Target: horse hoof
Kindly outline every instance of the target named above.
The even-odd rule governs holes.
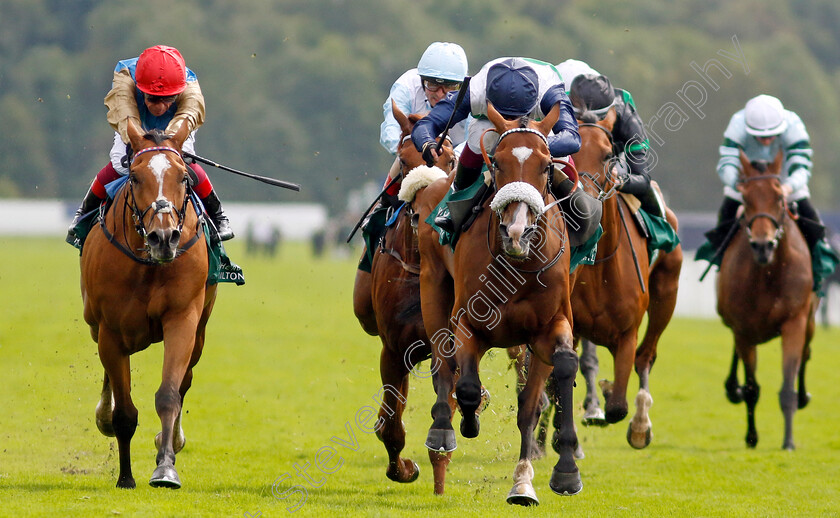
[[[455,450],[457,448],[455,434],[453,429],[430,429],[428,433],[425,445],[429,450],[437,452],[450,452]]]
[[[803,393],[799,393],[798,398],[798,409],[802,409],[806,407],[810,401],[811,399],[811,394],[807,392]]]
[[[135,489],[136,485],[135,480],[131,477],[122,478],[118,479],[116,486],[119,489]]]
[[[753,433],[748,433],[745,440],[746,442],[747,447],[751,448],[755,448],[757,446],[758,440],[758,435]]]
[[[480,424],[478,415],[474,415],[474,419],[469,419],[465,417],[461,418],[460,429],[461,433],[463,437],[468,438],[476,438],[479,434],[480,428]]]
[[[627,440],[631,447],[635,449],[643,449],[649,445],[652,439],[652,433],[650,428],[648,428],[643,432],[635,433],[632,428],[632,424],[628,426],[627,435]]]
[[[168,465],[163,465],[157,467],[154,471],[149,483],[153,487],[161,487],[173,489],[178,489],[182,486],[174,466]]]
[[[604,411],[599,407],[591,407],[585,411],[582,421],[583,426],[595,426],[604,427],[608,424],[606,420]]]
[[[400,483],[409,483],[413,482],[417,480],[419,476],[419,466],[416,462],[406,459],[398,465],[403,464],[408,464],[410,463],[413,467],[413,472],[406,478],[402,478],[400,475],[401,473],[398,467],[395,472],[392,472],[390,468],[386,471],[386,477],[391,480]]]
[[[628,410],[625,403],[625,406],[621,407],[608,409],[605,413],[605,419],[607,424],[613,424],[621,421],[627,416]]]
[[[555,469],[553,470],[549,485],[552,491],[559,495],[570,496],[579,493],[583,487],[579,471],[568,473],[561,472]]]
[[[527,483],[520,483],[513,486],[506,499],[507,503],[512,505],[531,506],[536,506],[540,504],[532,485]]]

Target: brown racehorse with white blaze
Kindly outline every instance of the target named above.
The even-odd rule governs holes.
[[[742,171],[738,186],[743,198],[743,214],[739,220],[740,227],[724,253],[719,270],[717,310],[723,321],[733,332],[735,347],[730,373],[725,384],[727,396],[732,403],[746,402],[748,426],[746,442],[749,447],[757,446],[758,436],[755,424],[755,409],[759,396],[759,387],[755,374],[757,362],[756,346],[781,335],[783,382],[778,398],[786,422],[782,449],[793,450],[793,417],[797,408],[804,408],[811,399],[805,388],[805,365],[810,356],[810,343],[814,333],[817,297],[814,291],[810,254],[806,241],[788,211],[779,176],[783,155],[781,150],[769,167],[750,163],[741,152]],[[739,359],[744,363],[745,385],[739,385],[737,374]],[[798,376],[798,391],[794,389]]]
[[[179,151],[190,130],[185,123],[173,137],[154,132],[144,135],[133,124],[129,124],[128,133],[134,154],[127,182],[118,192],[101,225],[94,226],[84,244],[81,260],[81,288],[84,305],[84,317],[89,326],[105,371],[102,395],[96,411],[97,425],[104,435],[116,435],[119,448],[119,472],[117,488],[135,488],[135,482],[131,470],[130,443],[136,429],[138,412],[130,396],[130,355],[163,340],[163,368],[161,384],[155,396],[155,406],[161,422],[161,431],[156,439],[158,445],[157,466],[150,481],[151,486],[177,488],[182,485],[174,466],[176,453],[185,443],[180,425],[183,399],[192,382],[192,367],[198,362],[204,344],[205,330],[216,297],[216,285],[208,285],[208,254],[197,211],[191,209],[188,194],[189,174]]]
[[[519,396],[518,425],[522,441],[509,502],[526,505],[539,503],[532,485],[533,469],[529,460],[542,389],[551,373],[559,406],[567,410],[556,415],[555,426],[561,429],[561,453],[550,480],[552,490],[561,494],[576,494],[582,486],[574,457],[577,440],[572,419],[572,388],[579,361],[572,344],[568,246],[565,224],[556,205],[545,211],[550,199],[547,173],[552,159],[545,139],[559,116],[559,104],[540,123],[526,119],[507,121],[488,103],[488,117],[501,136],[494,155],[495,187],[492,208],[486,204],[470,228],[460,236],[455,251],[439,244],[437,233],[429,225],[419,224],[421,263],[421,303],[426,332],[432,341],[434,378],[437,400],[432,409],[433,422],[426,444],[433,451],[452,451],[455,447],[455,435],[451,425],[452,414],[447,397],[454,387],[462,413],[461,432],[466,438],[478,436],[479,426],[475,411],[481,403],[481,385],[478,374],[479,361],[489,348],[530,344],[534,355],[526,386]],[[424,222],[449,188],[450,181],[440,180],[419,191],[414,204]],[[504,293],[504,300],[480,300],[491,270],[516,290]],[[455,372],[461,372],[456,385]]]

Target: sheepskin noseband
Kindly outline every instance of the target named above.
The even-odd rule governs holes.
[[[526,182],[517,181],[508,184],[499,189],[495,195],[490,205],[491,209],[497,212],[501,211],[510,203],[516,201],[521,201],[526,203],[535,216],[541,216],[545,209],[545,204],[541,194],[534,186]]]

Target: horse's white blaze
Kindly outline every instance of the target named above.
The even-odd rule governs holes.
[[[526,160],[530,157],[533,152],[532,148],[521,146],[522,147],[517,147],[512,150],[512,154],[519,160],[521,166],[523,166]]]
[[[528,225],[528,221],[529,207],[526,202],[520,200],[515,208],[512,220],[508,228],[508,236],[511,238],[512,244],[515,250],[520,251],[521,249],[520,239],[525,230]]]
[[[170,168],[171,164],[167,156],[163,153],[156,154],[150,161],[149,165],[158,183],[158,193],[157,200],[168,201],[163,194],[163,181],[166,171]],[[157,216],[160,222],[163,223],[163,214],[158,212]]]

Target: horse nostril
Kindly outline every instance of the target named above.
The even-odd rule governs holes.
[[[158,247],[161,241],[160,236],[158,231],[148,233],[146,238],[147,242],[151,247]]]
[[[508,224],[506,223],[500,223],[499,228],[500,233],[503,238],[507,238],[509,237],[508,230]]]
[[[169,239],[170,246],[173,248],[177,248],[178,245],[180,240],[181,235],[180,231],[176,229],[172,231],[170,236]]]

